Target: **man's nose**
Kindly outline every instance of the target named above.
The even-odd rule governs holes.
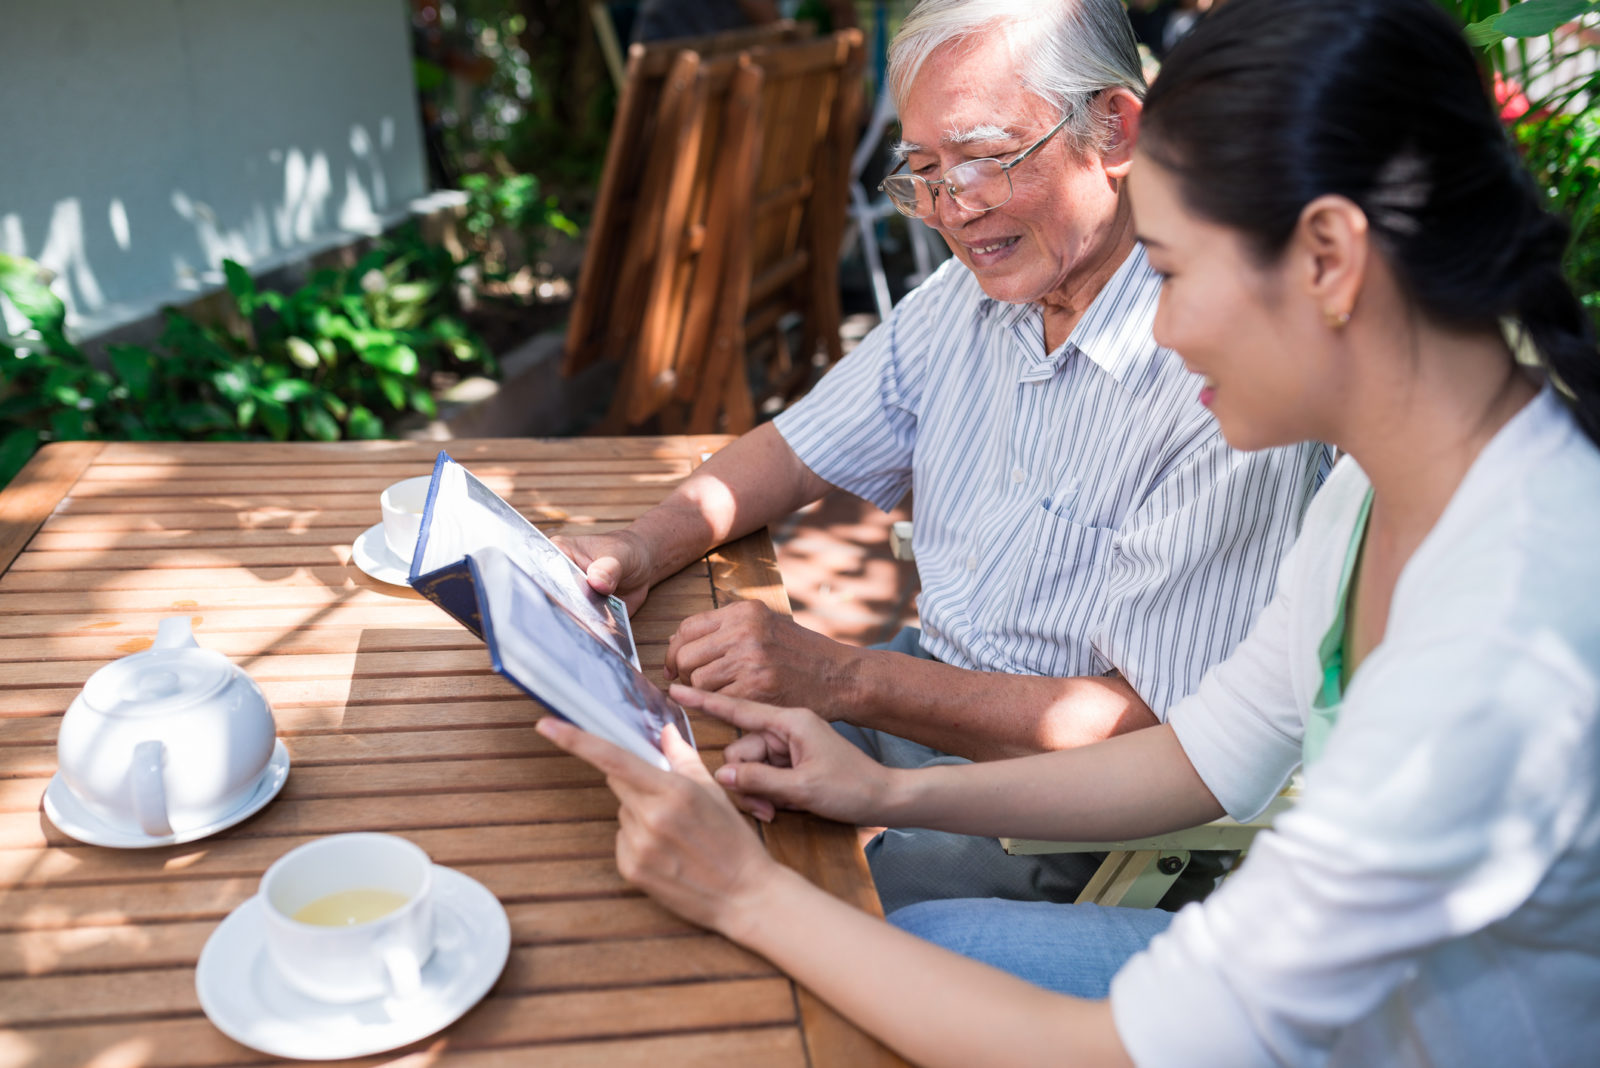
[[[963,207],[950,194],[948,188],[935,189],[933,213],[924,220],[935,229],[958,229],[982,213]]]

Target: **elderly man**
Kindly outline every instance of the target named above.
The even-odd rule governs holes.
[[[1229,449],[1199,399],[1202,383],[1151,338],[1160,285],[1136,239],[1124,186],[1144,85],[1130,26],[1119,0],[924,0],[908,15],[890,51],[890,82],[902,120],[901,167],[882,184],[900,210],[938,230],[955,254],[801,402],[718,453],[666,499],[622,532],[574,539],[566,546],[597,588],[640,604],[650,587],[717,544],[772,522],[837,486],[888,509],[914,488],[920,622],[884,650],[842,646],[753,604],[736,605],[686,620],[669,646],[667,673],[701,688],[818,710],[871,755],[896,766],[1007,756],[1071,746],[1153,724],[1240,640],[1270,592],[1276,569],[1325,466],[1324,450],[1309,446],[1246,455]],[[886,910],[938,896],[1071,899],[1094,868],[1086,857],[1008,858],[992,840],[916,831],[887,831],[867,847]]]

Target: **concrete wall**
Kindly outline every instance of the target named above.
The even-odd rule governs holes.
[[[219,284],[224,257],[265,270],[383,226],[428,190],[411,70],[407,2],[388,0],[0,0],[0,251],[34,258],[59,274],[55,289],[67,301],[76,334],[88,335],[147,315],[162,303],[186,301]]]

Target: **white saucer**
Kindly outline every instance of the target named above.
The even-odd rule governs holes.
[[[480,883],[453,869],[434,865],[436,949],[421,973],[420,993],[403,1001],[385,997],[347,1005],[326,1004],[299,993],[284,981],[266,953],[264,904],[257,894],[227,916],[209,938],[198,960],[195,985],[203,1011],[216,1027],[233,1040],[264,1053],[296,1059],[339,1059],[373,1054],[415,1042],[451,1024],[482,999],[500,975],[508,957],[511,937],[508,918],[498,899]]]
[[[59,771],[51,778],[44,795],[44,809],[51,822],[66,835],[87,844],[117,848],[151,848],[195,841],[237,824],[259,811],[280,792],[287,779],[290,767],[289,755],[282,740],[278,739],[255,790],[241,807],[228,815],[207,825],[164,836],[153,836],[109,826],[83,804],[67,785]]]
[[[381,522],[369,528],[356,538],[352,545],[351,560],[358,568],[371,577],[385,583],[409,587],[409,561],[402,560],[391,551],[385,541]]]

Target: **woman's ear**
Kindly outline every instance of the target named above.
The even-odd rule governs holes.
[[[1101,155],[1101,164],[1108,177],[1119,180],[1126,177],[1131,165],[1138,136],[1142,103],[1132,92],[1120,87],[1106,89],[1101,96],[1100,104],[1111,131]]]
[[[1311,201],[1302,209],[1294,240],[1296,258],[1301,262],[1297,271],[1305,288],[1330,326],[1342,326],[1351,316],[1365,280],[1370,244],[1368,220],[1362,209],[1347,197],[1327,193]]]

